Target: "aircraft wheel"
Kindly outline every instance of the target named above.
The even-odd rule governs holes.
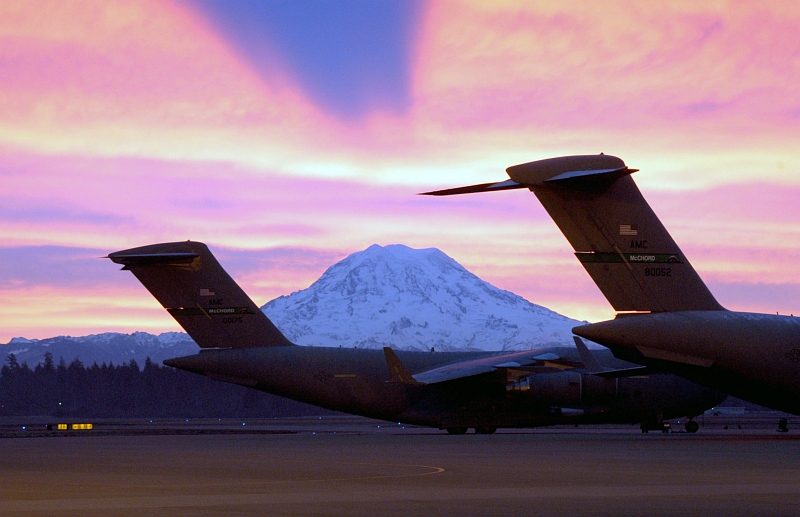
[[[694,433],[698,431],[699,429],[699,424],[694,421],[690,420],[686,422],[685,427],[686,432],[690,433]]]
[[[468,428],[464,427],[451,427],[446,429],[447,433],[453,435],[461,435],[466,434]]]
[[[493,434],[495,433],[497,429],[496,427],[488,426],[484,426],[482,427],[476,427],[475,430],[476,434]]]

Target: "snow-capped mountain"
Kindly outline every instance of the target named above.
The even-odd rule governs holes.
[[[573,346],[571,328],[580,323],[484,282],[437,248],[415,250],[403,245],[375,246],[353,254],[331,267],[310,287],[267,303],[261,310],[294,342],[301,345],[377,348],[388,346],[399,349],[431,350],[520,350],[543,346],[565,345]]]
[[[544,346],[573,346],[571,328],[580,323],[484,282],[438,249],[415,250],[402,245],[374,246],[353,254],[332,266],[308,288],[274,300],[261,307],[263,311],[290,340],[300,345],[339,347],[378,348],[389,346],[397,349],[450,351],[465,350],[521,350]],[[186,334],[170,332],[157,336],[142,332],[130,334],[109,333],[79,337],[63,336],[39,340],[15,338],[0,347],[0,362],[13,352],[20,364],[26,362],[31,366],[40,363],[49,350],[57,363],[61,357],[68,363],[77,357],[85,364],[126,363],[134,358],[141,367],[147,357],[158,363],[167,358],[193,354],[199,349]]]

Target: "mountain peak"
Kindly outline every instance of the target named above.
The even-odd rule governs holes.
[[[418,250],[402,245],[373,246],[352,254],[331,267],[307,289],[271,301],[262,309],[289,338],[299,344],[323,346],[352,346],[376,348],[387,346],[404,349],[462,350],[466,348],[494,350],[514,350],[557,344],[571,344],[571,329],[576,322],[532,303],[510,292],[501,290],[483,281],[438,249],[432,248]]]
[[[462,266],[443,252],[436,248],[414,249],[402,244],[392,244],[384,246],[373,244],[364,250],[350,255],[338,263],[333,265],[329,270],[339,267],[353,268],[365,263],[377,263],[382,262],[394,264],[425,263],[464,270]]]
[[[362,296],[386,296],[396,292],[410,291],[424,298],[438,290],[437,280],[443,275],[464,274],[473,276],[455,261],[439,250],[432,248],[418,250],[399,244],[380,246],[375,244],[362,251],[354,253],[329,268],[309,289],[317,293],[324,292],[338,292],[345,297]]]

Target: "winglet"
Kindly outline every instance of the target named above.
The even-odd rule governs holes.
[[[385,347],[383,348],[390,373],[392,382],[396,382],[408,384],[422,384],[415,380],[400,360],[393,350],[389,347]]]

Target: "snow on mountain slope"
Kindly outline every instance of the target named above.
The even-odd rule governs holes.
[[[435,350],[520,350],[543,346],[562,345],[573,346],[571,328],[581,323],[534,304],[512,293],[498,289],[475,276],[438,249],[415,250],[403,245],[375,246],[353,254],[331,267],[309,288],[275,299],[261,308],[293,342],[302,345],[377,348],[388,346],[400,349]]]

